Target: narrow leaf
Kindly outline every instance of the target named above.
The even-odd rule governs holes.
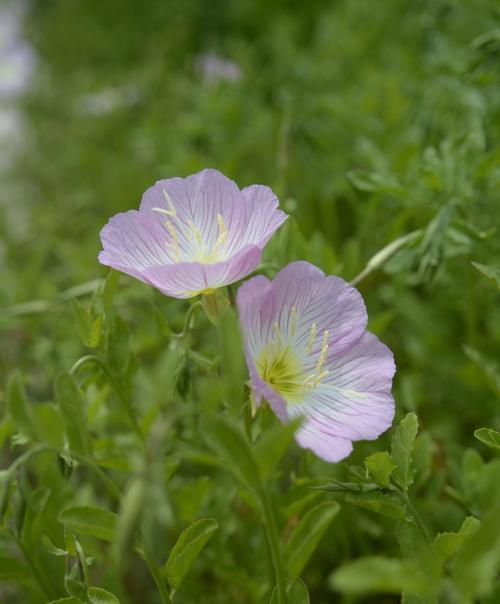
[[[59,515],[59,521],[76,532],[83,535],[89,535],[103,540],[112,542],[116,540],[117,535],[116,531],[117,515],[104,508],[89,506],[77,506],[64,509]]]
[[[205,419],[202,428],[206,443],[218,456],[222,466],[227,469],[247,488],[255,493],[261,488],[261,479],[258,467],[249,444],[247,440],[236,426],[230,420],[217,416],[212,416]]]
[[[195,560],[212,536],[218,527],[218,523],[212,519],[207,518],[198,520],[192,524],[182,532],[173,548],[165,565],[164,570],[170,584],[174,590],[177,590],[190,569]]]
[[[327,501],[319,504],[307,512],[294,529],[286,545],[284,553],[289,579],[293,581],[298,578],[317,546],[321,538],[332,521],[339,511],[340,507],[338,503],[333,501]]]
[[[405,590],[413,592],[418,591],[423,587],[423,578],[419,575],[418,571],[412,563],[406,561],[378,556],[369,556],[371,557],[360,558],[344,565],[332,574],[329,580],[331,587],[345,594],[358,595],[373,593],[389,593],[398,594]]]
[[[300,424],[300,420],[296,420],[286,424],[276,423],[276,425],[265,432],[255,446],[255,456],[263,479],[266,480],[271,474],[276,467],[291,442],[296,431]]]
[[[37,440],[38,436],[32,409],[25,392],[22,376],[20,372],[17,370],[10,375],[7,386],[7,409],[9,414],[16,429],[24,435],[33,440]]]

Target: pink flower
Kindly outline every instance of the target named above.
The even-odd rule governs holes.
[[[253,271],[259,264],[262,250],[272,235],[286,219],[287,215],[278,209],[278,200],[270,188],[262,185],[252,185],[240,191],[235,183],[216,170],[207,169],[186,178],[172,178],[159,181],[144,193],[139,211],[133,210],[115,215],[101,231],[102,250],[99,255],[99,261],[154,286],[167,295],[179,298],[188,298],[238,281]]]
[[[272,281],[262,276],[253,277],[239,288],[237,300],[252,388],[258,404],[263,397],[283,422],[302,415],[303,421],[296,434],[297,442],[328,462],[336,462],[348,456],[352,450],[352,441],[375,439],[391,425],[395,413],[391,388],[395,367],[392,352],[372,334],[366,331],[367,315],[364,303],[358,291],[340,278],[326,275],[308,262],[294,262],[285,267]]]

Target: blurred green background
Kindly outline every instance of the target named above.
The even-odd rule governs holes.
[[[71,366],[83,352],[68,298],[78,296],[84,303],[107,271],[97,263],[100,230],[112,214],[138,207],[142,192],[157,179],[187,175],[205,167],[217,168],[243,186],[259,182],[273,187],[284,209],[293,216],[267,250],[263,269],[271,274],[293,259],[304,258],[349,281],[359,274],[373,255],[396,239],[414,233],[398,252],[359,283],[370,314],[370,326],[394,351],[398,369],[395,384],[398,417],[413,409],[432,440],[434,483],[422,504],[441,529],[456,530],[455,515],[443,498],[443,482],[458,475],[463,449],[474,444],[473,431],[483,425],[500,428],[499,371],[500,310],[497,284],[471,263],[500,266],[500,8],[496,0],[342,0],[330,1],[224,0],[220,1],[48,0],[17,3],[1,0],[1,68],[14,83],[10,91],[0,86],[0,407],[5,400],[3,383],[13,368],[21,367],[33,402],[51,402],[54,377]],[[130,332],[130,345],[140,364],[136,384],[136,400],[161,398],[165,340],[157,325],[151,302],[179,329],[188,304],[166,298],[142,284],[123,277],[115,305]],[[306,577],[314,603],[331,602],[323,579],[343,557],[391,549],[390,536],[382,536],[369,513],[361,523],[347,513],[339,545],[323,546]],[[212,598],[189,594],[183,602],[254,602],[236,595],[221,596],[227,576],[221,571]],[[372,443],[356,446],[354,460],[384,446]],[[187,423],[200,413],[195,403],[177,414]],[[309,472],[325,475],[331,470],[314,460]],[[252,562],[240,554],[237,564],[251,572]],[[216,581],[206,559],[207,582]],[[237,565],[227,552],[225,570]],[[210,336],[199,345],[210,350]],[[13,455],[3,444],[6,461]]]

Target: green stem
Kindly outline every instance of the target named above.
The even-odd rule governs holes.
[[[154,580],[160,594],[162,604],[171,604],[171,600],[167,586],[163,577],[156,563],[152,557],[149,551],[147,546],[143,543],[142,551],[143,557]]]
[[[43,576],[35,562],[21,540],[13,531],[9,531],[12,537],[22,554],[26,562],[30,568],[34,579],[35,579],[44,595],[49,600],[54,600],[55,595],[52,591],[50,583],[47,583],[44,576]]]
[[[184,322],[182,331],[174,334],[177,338],[181,339],[186,335],[190,328],[191,319],[196,311],[202,308],[202,304],[200,300],[191,305],[186,315]]]
[[[402,499],[406,505],[413,517],[426,540],[430,544],[432,540],[430,533],[418,511],[407,493],[403,490],[393,485],[393,487]]]
[[[261,502],[264,514],[264,521],[266,532],[271,554],[271,558],[274,569],[278,604],[287,604],[286,581],[286,576],[280,541],[274,513],[271,500],[264,487],[260,493]]]
[[[126,413],[130,423],[133,429],[144,447],[145,444],[145,436],[136,418],[132,407],[128,398],[123,393],[120,385],[115,378],[115,377],[104,362],[97,355],[86,355],[77,361],[70,370],[70,374],[73,375],[84,365],[90,363],[94,363],[103,371],[116,394]]]

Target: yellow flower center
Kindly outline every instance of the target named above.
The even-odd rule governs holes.
[[[285,342],[278,323],[273,323],[274,337],[263,349],[255,360],[257,370],[261,378],[265,382],[288,403],[297,403],[301,401],[306,391],[316,389],[330,372],[323,369],[328,354],[328,330],[323,331],[321,339],[321,345],[316,353],[317,357],[313,373],[307,374],[304,367],[308,357],[313,354],[317,335],[317,326],[314,322],[310,329],[309,338],[305,357],[302,361],[293,346],[298,320],[295,307],[291,307],[290,331],[291,339]]]

